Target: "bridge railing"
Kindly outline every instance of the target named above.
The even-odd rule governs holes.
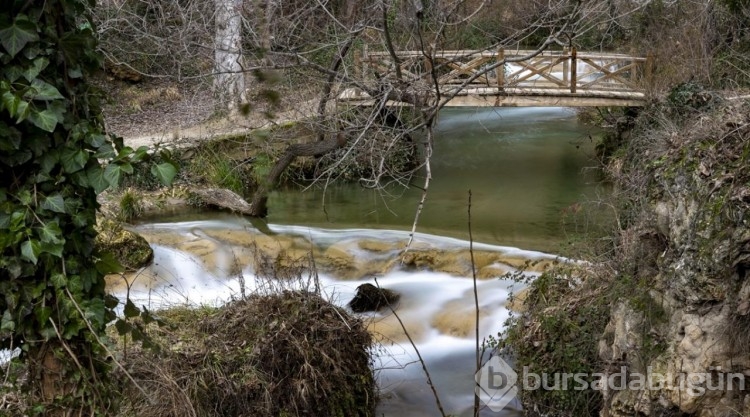
[[[421,51],[401,51],[396,54],[401,75],[406,81],[430,80],[433,68],[441,89],[465,84],[470,80],[468,87],[496,87],[500,89],[544,89],[565,90],[575,94],[578,90],[615,91],[632,92],[644,91],[651,79],[652,57],[637,57],[622,54],[579,52],[572,48],[559,51],[546,51],[526,60],[518,59],[530,55],[533,51],[519,50],[475,51],[463,50],[434,52],[430,61]],[[361,69],[370,76],[392,78],[396,74],[394,60],[388,52],[372,52],[362,54],[359,58]],[[488,71],[489,66],[507,61]]]

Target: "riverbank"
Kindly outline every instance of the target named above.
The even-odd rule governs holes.
[[[157,312],[162,324],[134,322],[143,332],[150,348],[124,344],[125,339],[120,339],[117,360],[122,362],[130,373],[127,377],[120,372],[118,376],[123,380],[123,395],[118,416],[156,417],[197,415],[224,416],[250,415],[258,416],[303,415],[373,417],[378,396],[370,366],[373,345],[372,340],[361,319],[353,317],[345,310],[334,306],[313,292],[299,290],[258,293],[229,302],[219,307],[175,307]]]
[[[745,100],[725,99],[720,93],[692,84],[682,84],[663,101],[641,111],[628,138],[611,157],[608,170],[616,182],[617,227],[609,241],[600,242],[598,262],[589,268],[567,268],[548,273],[532,283],[526,302],[527,313],[517,316],[504,344],[516,354],[516,365],[539,375],[569,372],[591,376],[598,374],[617,381],[617,387],[597,390],[522,390],[524,409],[573,416],[602,414],[612,416],[667,415],[724,416],[750,414],[750,398],[742,386],[750,373],[747,348],[750,282],[747,265],[750,249],[747,222],[743,214],[748,212],[748,171],[750,108]]]

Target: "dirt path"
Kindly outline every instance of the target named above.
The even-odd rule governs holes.
[[[258,112],[252,112],[246,116],[238,115],[210,120],[186,127],[176,126],[167,129],[163,128],[151,133],[136,135],[129,135],[124,137],[124,144],[135,149],[141,146],[153,146],[158,144],[176,148],[181,148],[193,146],[198,143],[218,137],[245,134],[253,130],[264,129],[297,121],[315,114],[317,104],[317,100],[310,100],[297,104],[293,109],[275,114],[273,118],[268,118],[266,114]]]

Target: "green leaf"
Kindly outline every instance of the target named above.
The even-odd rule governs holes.
[[[66,102],[65,100],[55,100],[57,101],[47,102],[47,106],[46,110],[56,117],[58,123],[63,123],[65,119],[64,116],[67,111]]]
[[[134,152],[132,148],[127,146],[121,148],[116,158],[118,160],[123,160],[127,158]]]
[[[4,69],[3,73],[11,83],[15,83],[23,74],[24,72],[22,68],[18,66],[11,66]]]
[[[38,256],[41,252],[41,246],[39,242],[35,240],[30,239],[23,242],[21,246],[21,257],[35,264],[37,264]]]
[[[115,327],[117,330],[118,334],[122,336],[127,334],[131,332],[133,328],[131,324],[122,319],[118,319],[115,323]]]
[[[131,334],[132,340],[138,342],[142,342],[146,340],[147,339],[140,329],[136,327],[135,326],[132,330]]]
[[[57,257],[62,257],[64,247],[64,243],[55,243],[41,242],[41,252],[45,253],[49,253]]]
[[[23,73],[23,76],[27,81],[32,82],[41,72],[41,71],[45,69],[49,63],[49,60],[45,57],[40,57],[33,60],[33,65],[25,70]]]
[[[42,228],[37,228],[42,243],[43,242],[52,243],[56,244],[59,243],[63,243],[65,240],[63,236],[57,220],[46,222]]]
[[[37,307],[34,309],[34,313],[36,317],[38,323],[46,323],[52,313],[52,308],[48,306],[45,306],[41,307]]]
[[[126,304],[124,308],[124,313],[126,318],[131,318],[136,317],[140,315],[140,311],[135,305],[129,297],[126,302]]]
[[[114,163],[109,163],[104,171],[104,177],[106,181],[111,185],[109,186],[115,187],[119,185],[121,173],[121,169],[119,165]]]
[[[144,160],[149,156],[148,153],[149,147],[147,146],[141,146],[136,150],[134,156],[133,154],[132,162],[139,162]]]
[[[120,171],[126,174],[133,174],[134,170],[132,164],[127,162],[120,165]]]
[[[62,164],[65,171],[69,173],[73,173],[78,171],[82,169],[87,161],[88,155],[83,151],[79,149],[66,148],[61,151],[60,157],[60,161]]]
[[[108,309],[113,309],[119,304],[119,300],[114,296],[110,294],[106,294],[104,298],[105,307]]]
[[[13,320],[9,310],[6,310],[4,313],[0,322],[0,331],[4,331],[13,332],[15,329],[15,323]]]
[[[43,340],[49,340],[53,339],[57,337],[57,334],[53,326],[47,326],[40,330],[39,333],[42,336]]]
[[[144,324],[148,325],[149,324],[153,322],[158,322],[158,318],[155,316],[144,306],[143,308],[143,312],[141,314]]]
[[[26,213],[21,211],[17,211],[12,213],[10,223],[10,232],[17,232],[21,231],[25,229],[25,221]]]
[[[95,157],[98,158],[106,159],[113,158],[117,155],[112,145],[108,143],[106,143],[98,147]]]
[[[101,134],[89,134],[91,135],[86,135],[85,139],[86,143],[90,144],[91,146],[95,148],[99,148],[107,143],[107,138],[105,135]]]
[[[95,265],[98,272],[104,275],[116,273],[120,273],[124,272],[124,268],[111,252],[102,252],[100,256]]]
[[[28,42],[38,41],[39,37],[36,33],[37,29],[36,25],[29,21],[27,17],[23,15],[19,15],[11,26],[4,29],[0,30],[0,42],[7,52],[13,57],[26,46]]]
[[[28,102],[21,100],[18,104],[17,108],[16,117],[16,122],[17,124],[26,119],[28,116],[30,110]]]
[[[104,170],[99,165],[95,165],[86,170],[86,177],[88,177],[89,183],[94,189],[94,191],[98,194],[110,187],[109,184],[104,177]]]
[[[103,299],[97,298],[87,300],[80,304],[84,311],[86,319],[87,319],[93,322],[95,327],[100,327],[98,326],[104,324],[105,309],[105,304]]]
[[[48,210],[59,213],[65,213],[64,199],[61,194],[57,193],[48,196],[43,199],[41,205],[42,209]]]
[[[29,98],[33,100],[55,100],[64,98],[60,93],[58,89],[52,85],[39,79],[34,79],[31,83],[31,88],[24,97]]]
[[[36,126],[41,129],[48,132],[53,132],[58,122],[58,119],[56,115],[52,110],[47,109],[40,112],[35,110],[31,111],[29,116],[29,120]]]
[[[53,274],[50,278],[50,280],[55,288],[58,289],[63,288],[67,285],[67,281],[66,276],[60,273],[56,273],[58,274]]]
[[[31,193],[28,189],[21,189],[16,196],[16,197],[22,205],[27,205],[25,206],[31,205],[32,201],[33,201]]]
[[[12,92],[7,91],[2,94],[2,103],[4,108],[7,109],[11,116],[11,117],[15,118],[17,114],[18,110],[19,103],[22,101],[20,97],[15,96]]]
[[[170,186],[177,172],[177,170],[175,166],[169,163],[163,163],[152,166],[151,172],[164,186]]]
[[[76,227],[85,227],[89,224],[88,217],[82,212],[78,212],[74,213],[71,220]]]

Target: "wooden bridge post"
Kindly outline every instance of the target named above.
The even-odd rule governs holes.
[[[577,52],[575,47],[571,47],[570,58],[570,93],[576,93],[577,75],[577,65],[576,58]]]
[[[505,59],[505,55],[504,48],[500,48],[497,52],[496,62],[499,64],[496,69],[497,87],[502,90],[504,85],[505,69],[505,65],[504,61]]]
[[[563,83],[568,83],[569,79],[570,71],[570,65],[569,61],[567,57],[569,55],[569,51],[568,47],[564,47],[563,49],[563,53],[562,54],[566,57],[563,62],[563,68],[562,73],[563,79]]]

